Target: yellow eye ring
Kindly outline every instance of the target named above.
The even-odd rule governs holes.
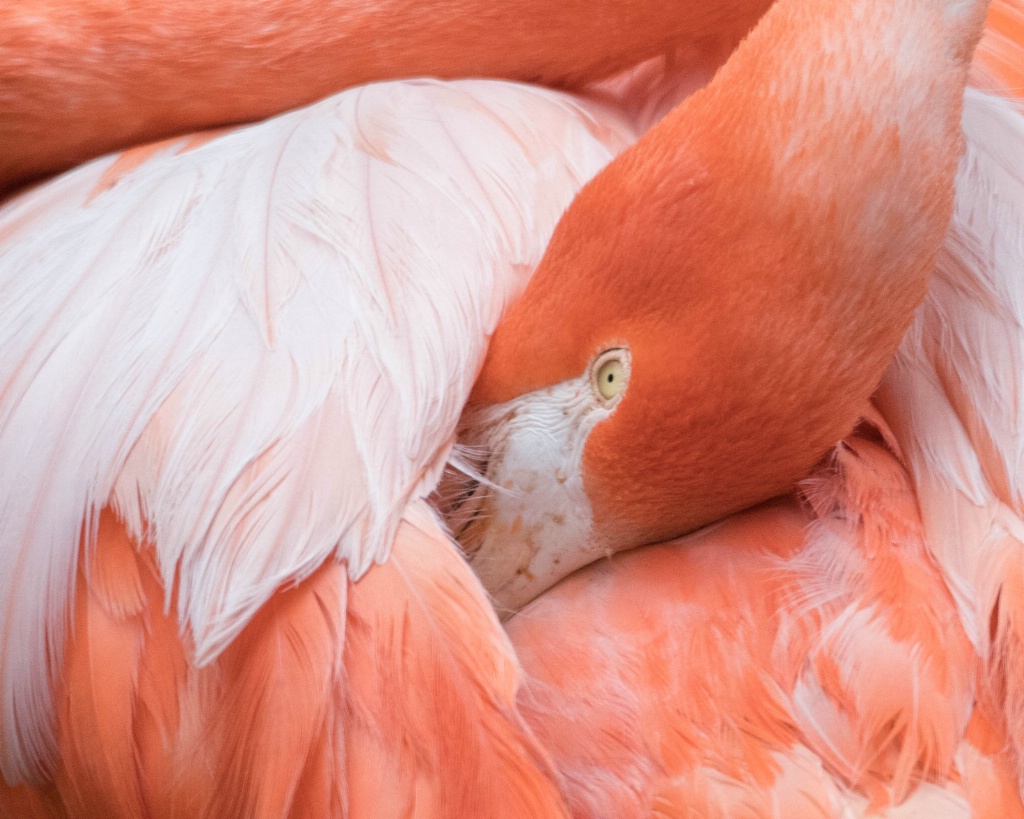
[[[597,396],[603,403],[610,403],[616,401],[623,392],[629,377],[629,364],[628,351],[624,348],[616,348],[605,351],[598,356],[592,367],[592,385]]]

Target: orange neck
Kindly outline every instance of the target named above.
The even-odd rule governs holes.
[[[666,3],[662,0],[597,0],[561,2],[546,0],[439,0],[431,3],[409,0],[330,0],[297,4],[288,0],[218,0],[186,4],[165,0],[29,0],[0,7],[0,139],[0,191],[16,181],[57,170],[112,149],[192,130],[259,119],[361,83],[407,77],[498,77],[574,88],[666,51],[711,39],[739,42],[771,0],[738,0]]]

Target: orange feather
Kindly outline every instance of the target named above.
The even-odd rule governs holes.
[[[426,510],[412,508],[400,526],[391,559],[356,583],[346,579],[343,565],[326,565],[297,586],[281,589],[216,662],[198,670],[188,662],[189,641],[164,609],[164,592],[143,554],[109,510],[101,514],[95,552],[79,573],[74,623],[57,698],[57,735],[61,753],[51,788],[2,787],[2,804],[20,819],[52,817],[238,817],[308,819],[327,816],[563,816],[547,755],[531,737],[513,706],[520,672],[509,645],[475,579]]]
[[[1024,98],[1024,62],[1021,51],[1021,45],[1024,41],[1024,3],[1020,0],[993,0],[989,9],[985,34],[979,45],[975,67],[979,85],[988,89],[1019,98]]]

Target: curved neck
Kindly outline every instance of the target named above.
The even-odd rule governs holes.
[[[852,428],[895,351],[921,297],[948,225],[961,143],[960,116],[970,56],[982,30],[986,0],[779,0],[706,89],[688,99],[584,188],[559,223],[544,259],[522,297],[498,327],[471,399],[494,404],[571,379],[602,348],[628,346],[633,360],[629,389],[613,418],[593,429],[583,464],[596,521],[615,543],[633,545],[674,536],[790,488],[824,452]]]

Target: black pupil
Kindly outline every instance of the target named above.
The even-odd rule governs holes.
[[[614,376],[611,372],[607,376],[607,380],[610,384],[614,379]]]

